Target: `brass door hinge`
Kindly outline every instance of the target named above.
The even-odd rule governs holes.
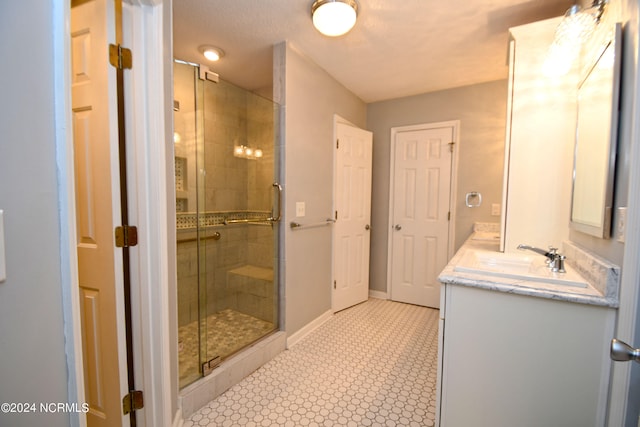
[[[339,149],[339,139],[337,139],[336,142],[336,148]]]
[[[116,247],[132,247],[137,245],[138,241],[137,231],[137,227],[133,226],[120,226],[115,228],[115,235]]]
[[[450,148],[450,152],[453,152],[454,151],[454,147],[455,143],[454,141],[450,142],[448,144]]]
[[[132,412],[144,408],[143,396],[143,392],[135,390],[130,392],[124,396],[122,401],[123,405],[123,414],[128,414]]]
[[[123,47],[120,45],[109,44],[109,61],[111,65],[118,69],[132,69],[132,53],[130,49]]]

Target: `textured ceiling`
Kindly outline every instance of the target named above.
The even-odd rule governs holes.
[[[199,63],[207,63],[198,50],[198,46],[207,44],[221,47],[226,53],[222,61],[207,64],[224,79],[249,90],[254,90],[270,86],[272,79],[272,46],[286,39],[346,87],[367,103],[506,78],[507,74],[506,57],[508,38],[508,28],[561,15],[573,4],[573,0],[451,0],[438,2],[430,0],[359,0],[358,22],[346,36],[335,38],[324,37],[313,28],[310,16],[311,0],[174,0],[174,56],[179,59]]]

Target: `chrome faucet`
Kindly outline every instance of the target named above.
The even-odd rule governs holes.
[[[558,248],[555,248],[550,246],[548,251],[539,248],[524,244],[520,244],[516,249],[523,250],[529,250],[537,253],[546,257],[547,258],[546,262],[548,267],[554,272],[565,273],[566,271],[564,267],[564,260],[567,258],[557,252]]]

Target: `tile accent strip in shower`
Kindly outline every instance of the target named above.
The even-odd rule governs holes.
[[[271,214],[269,211],[227,211],[219,212],[215,212],[205,212],[200,214],[200,227],[224,226],[224,220],[244,220],[267,221]],[[177,230],[195,229],[197,227],[198,215],[194,212],[176,212],[176,226]]]

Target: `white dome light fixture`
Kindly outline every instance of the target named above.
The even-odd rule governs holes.
[[[224,51],[217,47],[208,45],[204,45],[199,47],[199,51],[210,61],[217,61],[225,55]]]
[[[312,6],[311,11],[313,23],[316,29],[321,33],[327,36],[334,37],[340,36],[350,31],[356,23],[358,5],[355,0],[316,0]]]

